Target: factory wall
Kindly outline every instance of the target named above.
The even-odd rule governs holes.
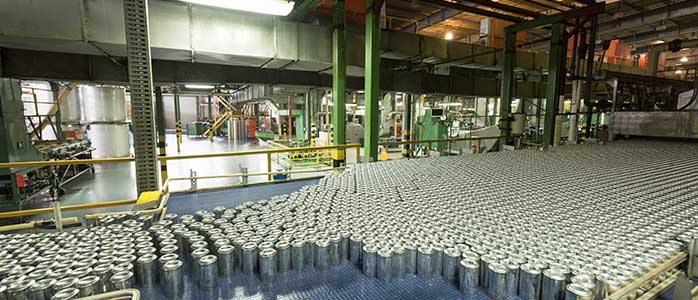
[[[183,130],[187,124],[197,121],[196,100],[196,96],[180,96],[181,117]],[[175,130],[175,120],[174,99],[173,95],[163,95],[164,108],[165,112],[165,124],[167,130]]]

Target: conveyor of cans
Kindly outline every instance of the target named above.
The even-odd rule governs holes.
[[[607,146],[587,145],[560,147],[544,152],[531,150],[359,164],[346,171],[323,178],[317,185],[307,186],[297,192],[228,208],[222,207],[181,215],[167,214],[160,222],[136,213],[102,217],[94,227],[61,233],[0,235],[0,299],[66,299],[130,287],[159,288],[171,299],[185,294],[185,278],[192,278],[200,289],[215,289],[222,278],[245,274],[258,277],[267,284],[308,268],[331,273],[341,263],[353,265],[367,277],[374,277],[388,285],[406,275],[424,278],[442,277],[465,295],[475,297],[484,291],[491,299],[502,300],[517,296],[524,300],[599,300],[630,286],[633,291],[623,293],[623,300],[635,300],[673,274],[686,242],[698,236],[698,190],[694,181],[698,174],[698,145],[689,143],[617,142]]]

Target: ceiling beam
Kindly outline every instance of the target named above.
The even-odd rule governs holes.
[[[677,38],[681,35],[686,34],[698,33],[698,26],[692,26],[688,27],[675,27],[668,29],[660,31],[653,31],[620,37],[616,38],[622,40],[627,44],[632,44],[645,42],[649,42],[659,40],[668,40],[672,39]]]
[[[625,30],[655,23],[669,19],[692,15],[698,14],[698,0],[687,0],[679,3],[650,10],[644,12],[623,17],[604,22],[599,25],[599,30],[600,34],[607,34],[621,30]]]
[[[451,2],[443,0],[418,0],[421,2],[439,6],[444,8],[448,8],[460,11],[493,18],[507,21],[517,23],[526,21],[526,19],[521,17],[505,14],[500,13],[483,9],[470,6],[461,3]],[[468,2],[466,1],[460,1],[463,2]]]

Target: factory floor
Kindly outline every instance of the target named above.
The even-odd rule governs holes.
[[[87,173],[64,186],[65,194],[59,198],[62,206],[70,205],[137,198],[135,183],[136,179],[134,163],[115,163],[111,164],[96,165],[94,175]],[[191,171],[196,172],[197,176],[203,176],[241,173],[240,167],[246,167],[249,173],[267,172],[266,155],[247,155],[245,156],[209,158],[170,161],[167,166],[169,178],[182,177],[189,177]],[[223,138],[216,138],[213,143],[206,139],[183,136],[181,152],[177,152],[176,138],[175,134],[167,134],[167,156],[260,150],[266,149],[265,144],[236,143]],[[197,188],[215,187],[240,183],[240,178],[230,178],[200,179],[197,183]],[[41,195],[36,196],[26,203],[23,209],[46,207],[51,206],[46,192]],[[170,186],[171,192],[191,189],[191,184],[189,180],[173,181]],[[89,211],[96,212],[124,211],[125,207],[111,207]],[[322,175],[319,173],[305,173],[301,174],[291,174],[291,178],[304,178]],[[249,177],[248,182],[252,183],[266,181],[266,175]],[[64,213],[64,217],[83,215],[86,211],[73,211]],[[280,170],[281,166],[273,161],[272,170]],[[45,219],[50,217],[46,215],[33,218]]]

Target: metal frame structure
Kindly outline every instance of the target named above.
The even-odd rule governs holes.
[[[511,25],[505,28],[504,68],[502,74],[502,83],[500,117],[500,130],[503,137],[508,136],[511,132],[511,105],[514,93],[515,76],[514,72],[516,55],[516,34],[527,30],[544,26],[550,26],[551,33],[548,71],[548,81],[546,87],[546,109],[544,123],[544,132],[543,145],[555,145],[555,127],[561,95],[564,91],[563,86],[566,75],[565,66],[567,41],[570,36],[565,32],[566,20],[575,18],[591,16],[593,24],[595,16],[604,11],[604,4],[596,4],[579,9],[545,17],[530,21]],[[587,100],[591,91],[591,79],[593,68],[588,66],[587,71]],[[592,59],[586,61],[593,67],[593,45],[588,50]],[[592,23],[592,37],[591,41],[595,41],[594,26]],[[504,147],[506,140],[502,138],[500,142],[500,147]]]
[[[366,0],[366,17],[365,48],[365,108],[366,114],[364,124],[364,157],[377,162],[378,156],[378,140],[380,124],[379,118],[380,114],[379,108],[380,94],[380,48],[381,40],[380,36],[381,32],[380,23],[380,8],[383,4],[383,0]]]
[[[346,107],[346,58],[345,51],[346,47],[345,38],[345,17],[344,0],[333,0],[333,36],[332,40],[333,52],[333,65],[332,96],[333,103],[332,114],[333,145],[341,145],[346,143],[345,133]],[[337,167],[344,162],[345,154],[343,150],[332,150],[333,166]]]

